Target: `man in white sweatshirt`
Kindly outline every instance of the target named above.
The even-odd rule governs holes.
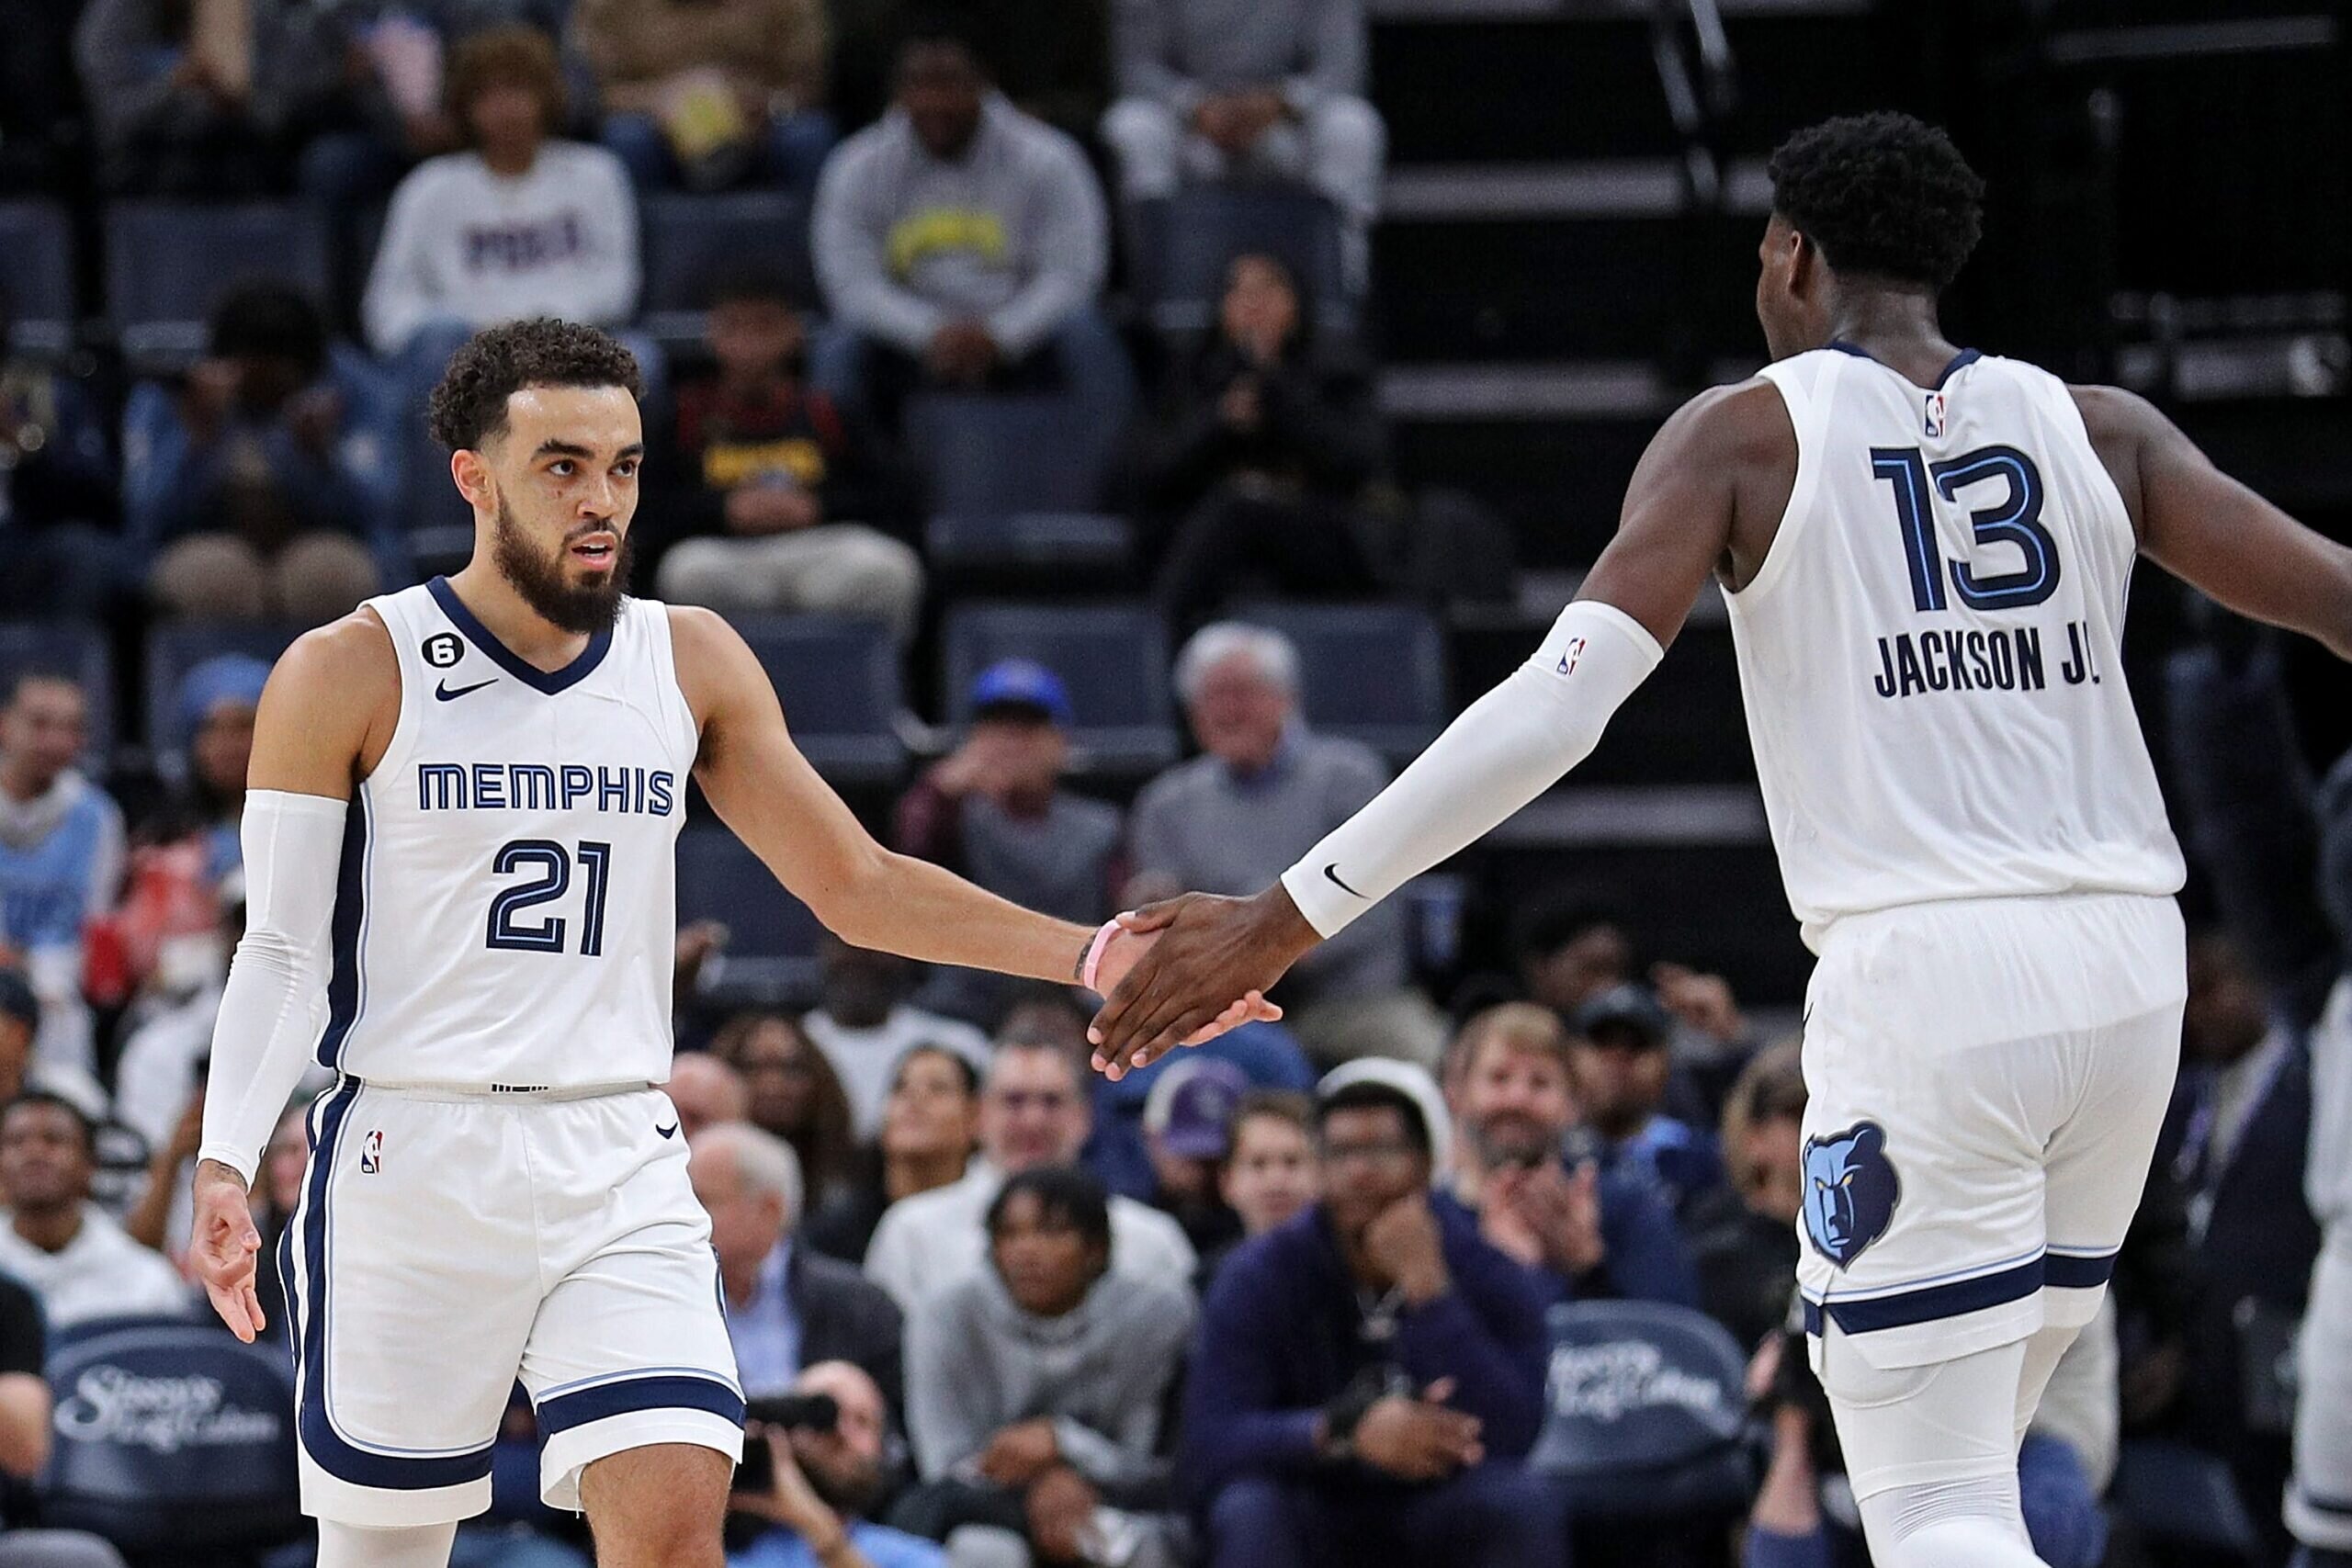
[[[401,183],[391,203],[363,301],[364,330],[376,353],[399,366],[419,405],[456,349],[474,330],[509,320],[547,315],[609,326],[626,322],[635,314],[640,283],[635,197],[622,163],[604,148],[552,137],[563,112],[563,88],[554,45],[542,32],[521,26],[477,33],[453,51],[449,95],[469,142],[469,150],[424,161]],[[627,340],[649,370],[647,346]]]
[[[1132,372],[1118,339],[1094,308],[1109,263],[1104,201],[1082,150],[1068,136],[1018,109],[994,88],[972,43],[936,23],[911,32],[898,54],[894,106],[882,120],[844,141],[823,169],[812,214],[814,263],[835,324],[813,347],[811,378],[838,403],[869,411],[880,425],[894,429],[904,396],[917,388],[1026,389],[1058,387],[1113,430],[1132,402]]]

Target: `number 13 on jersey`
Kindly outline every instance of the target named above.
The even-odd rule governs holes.
[[[1916,608],[1923,614],[1947,609],[1945,577],[1968,608],[1983,611],[2030,607],[2050,599],[2060,582],[2062,568],[2055,539],[2041,520],[2044,493],[2041,473],[2030,456],[2009,446],[1991,446],[1930,465],[1917,447],[1872,447],[1871,451],[1873,476],[1892,484]],[[1937,496],[1951,503],[1965,490],[1997,484],[2005,488],[2000,501],[1969,514],[1977,545],[2008,544],[2019,550],[2022,563],[2017,570],[1979,579],[1969,561],[1944,559],[1938,546],[1932,509]]]

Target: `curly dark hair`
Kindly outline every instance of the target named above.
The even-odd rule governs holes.
[[[1792,135],[1771,155],[1767,167],[1774,186],[1773,209],[1816,245],[1833,269],[1849,276],[1871,276],[1942,291],[1956,276],[1981,236],[1984,185],[1943,130],[1902,113],[1882,112],[1833,118]]]
[[[456,352],[429,401],[429,431],[435,440],[451,450],[475,450],[506,427],[508,398],[525,387],[621,387],[637,398],[643,390],[639,365],[632,353],[608,333],[593,326],[547,317],[505,323],[477,333]]]

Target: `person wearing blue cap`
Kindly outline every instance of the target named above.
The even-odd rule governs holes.
[[[969,691],[970,726],[961,745],[925,773],[900,800],[896,818],[896,848],[949,868],[996,895],[1080,924],[1099,922],[1114,911],[1124,832],[1122,813],[1113,805],[1072,794],[1061,786],[1074,713],[1066,685],[1057,672],[1030,660],[1007,659],[982,669]],[[925,1000],[944,1010],[978,1019],[995,1012],[1008,994],[1000,977],[959,973],[936,982]]]
[[[1603,1173],[1634,1175],[1647,1183],[1686,1224],[1692,1218],[1694,1202],[1724,1185],[1725,1174],[1720,1151],[1709,1131],[1667,1113],[1673,1021],[1648,988],[1630,983],[1611,987],[1589,999],[1569,1020],[1573,1039],[1570,1059],[1576,1088],[1591,1124],[1601,1139],[1600,1163]]]
[[[254,722],[270,664],[251,655],[221,654],[197,664],[181,678],[174,707],[175,732],[186,744],[183,773],[165,819],[167,837],[200,836],[206,852],[205,874],[208,886],[214,886],[243,863],[240,832]]]

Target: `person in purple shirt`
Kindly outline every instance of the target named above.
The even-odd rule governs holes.
[[[1546,1342],[1543,1302],[1524,1269],[1480,1239],[1466,1216],[1431,1205],[1431,1131],[1415,1100],[1393,1086],[1365,1080],[1326,1094],[1315,1111],[1324,1201],[1235,1251],[1209,1292],[1186,1395],[1180,1471],[1205,1519],[1211,1568],[1291,1568],[1378,1560],[1387,1568],[1523,1568],[1563,1561],[1562,1516],[1544,1483],[1521,1466],[1541,1423]]]

